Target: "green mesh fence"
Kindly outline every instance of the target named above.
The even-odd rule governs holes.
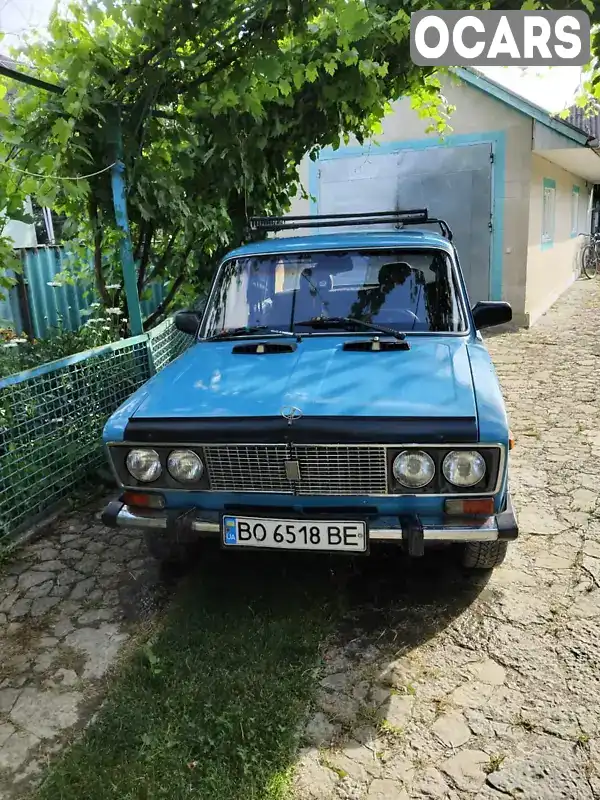
[[[172,319],[168,319],[148,333],[150,351],[155,370],[158,371],[171,361],[180,355],[191,343],[192,337],[178,330],[174,325]]]
[[[100,438],[103,427],[110,414],[156,370],[160,369],[189,346],[192,338],[177,331],[170,319],[149,334],[135,337],[89,351],[0,380],[0,541],[26,527],[58,501],[66,497],[87,476],[105,460]]]

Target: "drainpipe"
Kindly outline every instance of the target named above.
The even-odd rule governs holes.
[[[586,233],[592,233],[592,216],[593,212],[594,190],[594,185],[592,184],[591,190],[589,194],[588,203]]]
[[[596,189],[600,183],[593,183],[590,194],[588,206],[588,214],[587,225],[589,234],[595,232],[592,230],[593,222],[596,221],[596,231],[600,226],[600,218],[595,220],[594,220],[594,213],[595,209],[594,204],[594,199],[597,193]],[[600,158],[600,141],[591,135],[586,145],[596,156]]]

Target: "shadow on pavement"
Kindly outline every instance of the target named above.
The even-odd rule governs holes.
[[[425,642],[437,634],[474,602],[489,580],[489,573],[471,574],[460,568],[455,549],[442,549],[429,552],[422,558],[410,559],[396,549],[374,553],[367,561],[355,563],[353,572],[347,582],[345,592],[347,610],[341,628],[341,635],[363,635],[370,640],[377,639],[381,645],[390,644],[396,651],[409,650]]]
[[[366,557],[348,557],[301,553],[224,553],[215,545],[204,550],[203,556],[178,573],[171,570],[163,571],[163,579],[172,587],[185,575],[194,582],[208,579],[210,583],[227,587],[227,604],[260,602],[262,606],[270,606],[276,614],[282,599],[292,592],[320,598],[324,609],[331,609],[336,620],[337,631],[341,639],[354,638],[360,634],[371,640],[375,638],[398,649],[411,649],[433,637],[472,604],[485,587],[490,577],[486,572],[470,573],[460,567],[456,550],[449,548],[429,551],[423,558],[410,559],[396,547],[379,546]]]

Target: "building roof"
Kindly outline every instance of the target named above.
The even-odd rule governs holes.
[[[492,80],[473,68],[458,67],[453,69],[454,73],[468,84],[490,95],[532,118],[581,146],[585,146],[595,137],[570,120],[564,120],[551,114],[546,110]]]
[[[13,69],[17,67],[17,62],[13,59],[9,57],[4,54],[0,53],[0,65],[9,68]]]
[[[567,121],[578,128],[584,131],[596,140],[600,142],[600,103],[595,112],[588,113],[587,109],[576,106],[572,106],[569,110]]]
[[[263,254],[326,251],[343,249],[394,248],[426,247],[443,249],[450,253],[451,246],[448,240],[437,232],[415,229],[401,229],[401,230],[350,232],[323,234],[314,234],[305,236],[272,238],[245,245],[229,253],[227,257],[240,257]]]

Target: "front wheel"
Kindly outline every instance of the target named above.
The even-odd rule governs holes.
[[[502,564],[507,553],[508,541],[491,541],[489,542],[471,542],[465,545],[462,554],[462,565],[468,569],[490,570]]]
[[[588,244],[584,246],[581,255],[582,270],[586,277],[590,279],[594,278],[598,273],[598,257],[595,246],[592,244]]]

